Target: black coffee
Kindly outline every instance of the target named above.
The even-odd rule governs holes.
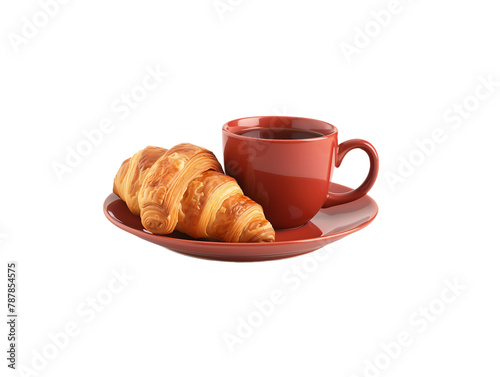
[[[285,128],[272,128],[254,127],[237,132],[237,134],[246,136],[247,137],[262,139],[279,139],[283,140],[294,139],[304,139],[315,138],[325,136],[321,133],[309,130],[304,130]]]

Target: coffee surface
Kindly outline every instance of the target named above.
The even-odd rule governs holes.
[[[237,134],[246,136],[247,137],[262,139],[277,139],[281,140],[300,139],[304,139],[315,138],[324,136],[323,134],[310,130],[305,130],[285,128],[273,128],[253,127],[237,132]]]

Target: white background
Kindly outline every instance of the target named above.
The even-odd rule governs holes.
[[[388,1],[293,1],[233,0],[220,17],[210,1],[71,1],[62,6],[16,53],[10,32],[21,36],[25,16],[30,21],[41,9],[37,1],[2,2],[0,20],[3,37],[0,47],[1,281],[2,302],[6,297],[6,261],[15,260],[19,266],[19,324],[18,363],[32,369],[35,354],[52,349],[50,335],[62,332],[68,323],[76,323],[80,332],[31,376],[137,375],[300,376],[443,376],[498,375],[499,329],[498,156],[500,86],[485,100],[472,100],[481,77],[500,81],[499,10],[491,0],[459,1],[401,0],[398,12],[378,31],[372,11],[388,10]],[[281,276],[312,261],[316,253],[286,260],[258,263],[222,263],[186,257],[129,235],[110,224],[102,214],[102,204],[112,187],[112,180],[121,162],[146,145],[169,147],[184,141],[205,146],[221,157],[221,125],[240,116],[284,114],[317,118],[337,125],[342,140],[361,137],[373,143],[380,154],[381,168],[378,182],[370,194],[380,206],[379,216],[369,227],[340,241],[333,252],[294,290]],[[230,353],[223,334],[236,334],[238,323],[256,311],[254,302],[268,299],[275,288],[282,291],[286,300]],[[74,148],[104,118],[111,118],[115,128],[60,181],[53,169],[54,162],[64,163],[68,147]],[[110,105],[143,81],[149,65],[170,73],[125,120]],[[89,324],[76,308],[101,292],[122,268],[134,277]],[[367,172],[367,158],[358,150],[348,155],[334,181],[355,187]],[[393,342],[400,331],[408,331],[412,340],[380,372],[365,370],[367,363],[384,362],[382,343]],[[440,308],[439,299],[447,278],[467,287],[454,302]],[[414,312],[431,304],[441,312],[424,330],[410,323]],[[371,26],[370,42],[347,59],[341,48],[342,41],[353,45],[357,32]],[[435,146],[423,159],[415,143],[428,137],[441,128],[447,140]],[[475,109],[454,123],[443,120],[444,112],[465,100]],[[420,164],[391,186],[386,178],[411,156]],[[7,347],[7,329],[4,324],[0,334],[2,356]],[[0,375],[10,374],[2,357]]]

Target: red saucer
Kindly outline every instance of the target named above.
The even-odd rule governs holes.
[[[276,241],[272,243],[229,243],[207,240],[196,240],[182,233],[176,231],[168,235],[154,235],[145,230],[142,225],[139,217],[132,214],[125,203],[116,194],[110,194],[104,202],[104,212],[107,218],[116,226],[134,235],[172,250],[191,256],[207,259],[227,261],[256,261],[273,260],[301,255],[318,249],[330,243],[340,239],[365,227],[374,220],[378,212],[378,206],[372,198],[365,196],[353,202],[323,209],[312,219],[300,228],[289,230],[276,231]],[[343,186],[331,183],[330,192],[346,192],[352,189]]]

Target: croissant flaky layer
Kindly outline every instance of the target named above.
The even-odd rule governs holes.
[[[221,166],[212,152],[194,145],[185,143],[177,145],[170,149],[148,146],[123,162],[114,180],[113,192],[125,201],[132,213],[141,216],[141,221],[145,229],[155,234],[169,234],[175,229],[196,238],[207,238],[229,242],[273,242],[276,234],[270,223],[266,220],[261,206],[243,194],[242,190],[234,179],[224,174]]]

